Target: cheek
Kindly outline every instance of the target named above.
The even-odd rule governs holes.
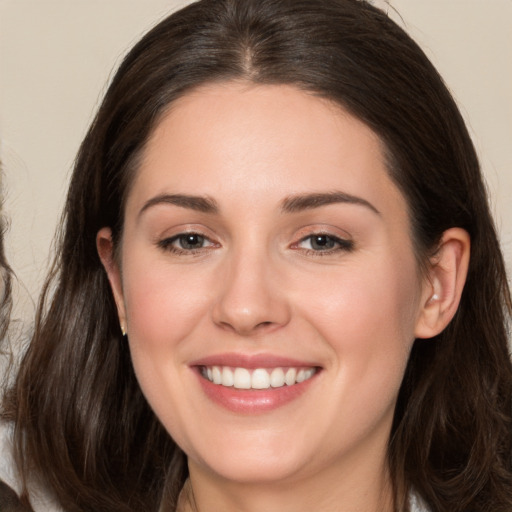
[[[205,313],[208,308],[206,276],[196,273],[179,272],[164,262],[154,261],[147,265],[138,264],[131,267],[127,264],[124,276],[124,295],[127,312],[128,328],[131,336],[146,347],[162,345],[162,347],[173,345],[185,338]]]
[[[316,283],[315,290],[302,305],[302,313],[328,343],[337,363],[345,370],[339,374],[359,380],[366,379],[374,384],[380,384],[387,379],[394,381],[393,387],[399,385],[414,338],[414,333],[420,289],[416,271],[416,264],[412,258],[399,258],[394,257],[376,259],[369,265],[352,266],[348,272],[341,272],[334,276],[326,276],[325,283]]]
[[[182,441],[191,403],[183,398],[187,396],[186,384],[189,371],[187,364],[187,347],[190,336],[205,317],[208,306],[204,275],[176,271],[162,258],[150,258],[142,251],[138,256],[135,250],[130,253],[130,259],[123,260],[123,291],[127,316],[128,338],[133,366],[141,388],[147,400],[169,432],[176,434]]]

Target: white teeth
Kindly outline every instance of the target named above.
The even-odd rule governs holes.
[[[258,390],[283,387],[284,385],[291,386],[309,379],[316,373],[316,368],[301,368],[297,369],[292,367],[284,369],[279,367],[271,369],[260,368],[252,370],[240,367],[234,368],[226,366],[214,366],[210,367],[203,367],[202,372],[203,377],[207,378],[210,382],[227,387],[234,387],[238,389],[258,389]]]
[[[296,381],[296,369],[292,368],[289,368],[286,373],[285,376],[285,382],[287,386],[293,385]]]
[[[222,372],[222,382],[221,382],[223,386],[230,387],[234,385],[234,377],[233,373],[229,367],[223,367]]]
[[[212,373],[213,381],[215,384],[221,384],[222,380],[222,376],[220,368],[216,366],[215,365],[212,369]]]
[[[251,389],[251,375],[247,369],[243,368],[235,368],[234,375],[234,387],[238,389]]]
[[[282,368],[275,368],[272,372],[270,376],[270,385],[273,387],[282,387],[285,383],[285,377],[284,372]]]
[[[251,387],[254,389],[268,389],[270,386],[270,376],[265,369],[257,369],[253,371],[251,379]]]

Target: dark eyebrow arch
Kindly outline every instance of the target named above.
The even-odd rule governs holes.
[[[380,216],[381,214],[378,209],[365,199],[342,192],[338,191],[332,191],[334,192],[320,193],[314,193],[291,196],[285,199],[282,203],[281,208],[284,213],[293,213],[337,203],[345,203],[359,205],[366,207],[376,214]]]
[[[162,194],[149,199],[143,206],[139,212],[138,216],[140,217],[145,211],[154,206],[162,204],[169,204],[205,213],[217,214],[219,210],[217,203],[211,198],[206,197],[181,194]]]

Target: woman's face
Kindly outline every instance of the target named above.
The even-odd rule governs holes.
[[[361,474],[370,467],[384,464],[394,407],[425,297],[412,246],[406,202],[387,174],[379,138],[365,125],[338,107],[290,86],[258,86],[228,82],[203,87],[175,102],[155,129],[127,200],[119,268],[109,271],[122,319],[126,326],[135,371],[145,396],[164,426],[189,457],[191,466],[234,481],[286,481],[331,471]]]

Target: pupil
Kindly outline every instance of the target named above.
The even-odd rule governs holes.
[[[312,243],[312,247],[315,249],[329,249],[334,247],[334,240],[332,240],[329,236],[323,235],[319,235],[321,236],[317,236],[313,237]]]

